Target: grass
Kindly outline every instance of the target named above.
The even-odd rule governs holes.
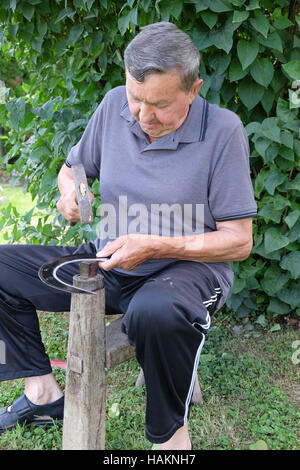
[[[254,443],[262,439],[270,450],[300,450],[300,435],[299,420],[300,416],[299,385],[299,366],[293,364],[291,357],[293,352],[292,343],[299,338],[299,331],[287,329],[270,333],[258,327],[250,334],[245,331],[238,335],[233,330],[228,320],[224,320],[221,313],[215,319],[203,349],[199,366],[199,378],[204,400],[204,405],[191,407],[190,420],[190,432],[196,448],[206,450],[229,450],[248,449]],[[135,382],[139,373],[139,365],[133,359],[107,371],[107,408],[106,437],[108,450],[127,449],[151,449],[151,444],[144,438],[144,420],[146,395],[144,387],[135,388]],[[0,436],[0,450],[11,449],[61,449],[62,430],[55,427],[48,429],[20,428]],[[68,322],[68,314],[52,313],[45,313],[39,317],[46,350],[52,359],[66,358]],[[23,392],[23,380],[1,382],[0,406],[8,405]],[[64,388],[65,378],[65,371],[54,367],[54,374],[60,385]]]
[[[5,183],[0,183],[0,187],[3,189],[0,192],[0,198],[6,198],[0,205],[1,208],[7,206],[10,202],[17,207],[20,213],[24,213],[30,210],[34,205],[32,201],[30,193],[24,194],[22,186],[16,186],[14,187],[9,184]]]
[[[6,207],[10,202],[13,206],[17,207],[20,214],[24,214],[30,210],[31,210],[34,204],[29,193],[24,194],[22,186],[13,187],[9,184],[0,182],[0,210]],[[0,232],[0,244],[7,244],[7,240],[4,238],[4,234]]]

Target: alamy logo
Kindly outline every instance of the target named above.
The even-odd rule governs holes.
[[[97,215],[101,217],[97,229],[97,235],[101,240],[114,239],[120,236],[130,234],[146,234],[166,236],[186,236],[204,233],[204,205],[187,203],[183,204],[175,203],[171,204],[165,203],[158,204],[154,203],[149,206],[139,203],[128,205],[127,196],[119,196],[118,210],[113,204],[103,203],[99,206]]]
[[[4,341],[0,340],[0,365],[6,364],[6,346]]]

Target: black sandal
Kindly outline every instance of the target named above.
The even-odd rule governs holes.
[[[58,425],[63,425],[64,400],[64,396],[51,403],[43,405],[35,405],[24,394],[13,403],[9,412],[7,407],[0,409],[0,434],[8,430],[15,429],[16,425],[29,424],[33,423],[35,426],[48,425],[53,425],[54,421],[52,420],[56,420]]]

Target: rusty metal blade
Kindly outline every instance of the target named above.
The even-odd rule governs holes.
[[[93,261],[107,261],[110,257],[95,257],[95,255],[87,254],[76,254],[63,257],[53,259],[43,264],[40,268],[38,273],[40,280],[49,286],[66,292],[73,293],[83,293],[94,294],[96,293],[85,289],[79,288],[67,283],[58,277],[57,271],[67,264],[74,263],[79,263],[86,260]]]
[[[73,178],[75,186],[76,194],[80,212],[80,219],[82,224],[89,224],[93,222],[93,216],[92,205],[88,188],[88,184],[86,174],[84,168],[82,164],[76,164],[72,166],[72,170]]]

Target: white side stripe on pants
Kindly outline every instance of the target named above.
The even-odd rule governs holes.
[[[187,422],[189,406],[192,397],[198,366],[201,352],[204,344],[205,339],[205,335],[201,331],[202,337],[202,339],[197,351],[195,358],[193,370],[192,377],[187,397],[185,405],[184,424],[188,423]],[[201,325],[199,324],[203,329],[209,329],[211,321],[211,319],[208,311],[207,310],[206,320],[206,324]],[[193,323],[193,326],[198,325],[198,323]]]
[[[204,304],[206,308],[210,306],[215,302],[216,302],[218,298],[218,294],[222,293],[221,292],[221,288],[216,288],[214,289],[216,293],[217,294],[212,295],[209,300],[205,301],[203,301],[203,305]]]

